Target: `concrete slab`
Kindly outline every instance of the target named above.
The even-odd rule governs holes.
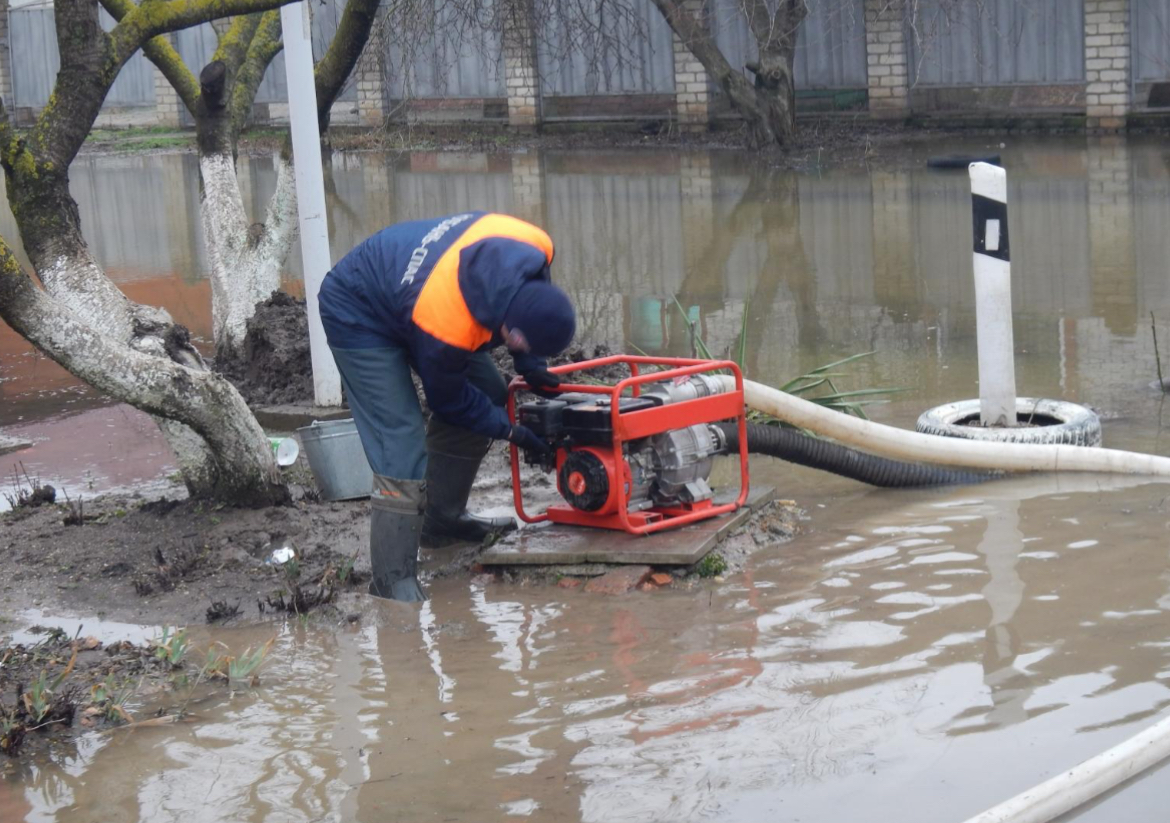
[[[753,485],[745,506],[736,512],[686,527],[645,536],[630,535],[624,532],[544,523],[528,526],[506,537],[483,552],[477,560],[484,565],[560,565],[590,563],[668,565],[689,565],[697,562],[751,515],[753,509],[775,499],[776,493],[772,487]],[[722,490],[716,494],[716,503],[729,502],[739,492],[733,490]]]
[[[282,432],[292,432],[301,427],[311,425],[314,420],[326,421],[349,418],[353,415],[347,408],[323,407],[295,404],[256,407],[253,411],[259,423],[267,430]]]
[[[0,455],[6,454],[26,448],[32,445],[32,441],[30,440],[0,434]]]

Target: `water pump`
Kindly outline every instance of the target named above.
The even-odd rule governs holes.
[[[529,463],[555,473],[557,488],[565,503],[550,506],[543,515],[530,516],[524,507],[517,449],[512,447],[513,487],[518,515],[529,523],[548,519],[557,523],[624,530],[633,533],[649,533],[732,512],[745,502],[748,492],[746,436],[739,439],[741,484],[736,501],[717,505],[708,481],[715,455],[728,451],[728,442],[717,422],[735,421],[743,434],[745,423],[741,374],[733,362],[618,355],[552,368],[562,375],[617,363],[628,366],[632,375],[612,385],[562,383],[555,397],[516,404],[515,392],[528,387],[518,378],[509,388],[509,417],[532,430],[552,447],[545,457],[528,458]],[[736,376],[736,391],[724,391],[724,383],[709,376],[724,369]],[[643,372],[648,365],[665,370]]]

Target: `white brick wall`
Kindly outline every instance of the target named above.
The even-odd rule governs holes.
[[[876,117],[901,115],[907,110],[909,82],[907,54],[904,25],[905,0],[865,0],[866,48],[867,53],[869,108],[872,115]]]
[[[156,123],[161,126],[177,128],[182,127],[182,119],[183,103],[172,85],[157,68],[153,68],[155,99],[155,111]]]
[[[1089,127],[1109,130],[1123,128],[1131,105],[1130,35],[1129,26],[1130,15],[1129,0],[1085,0],[1086,113]]]
[[[541,120],[539,79],[536,60],[536,44],[532,19],[533,11],[529,0],[507,0],[511,5],[510,13],[505,16],[505,29],[503,33],[504,64],[509,126],[523,128],[532,128],[538,126]]]
[[[708,77],[705,68],[692,54],[678,35],[673,35],[674,76],[676,95],[677,121],[683,128],[698,129],[706,129],[710,120],[709,112],[710,94]],[[684,0],[684,8],[693,14],[701,17],[704,13],[704,0]]]
[[[388,98],[386,86],[385,61],[385,39],[378,27],[374,28],[354,70],[356,78],[359,123],[364,126],[378,129],[384,125],[388,114]]]

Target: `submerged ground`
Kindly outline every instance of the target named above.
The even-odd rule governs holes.
[[[215,641],[237,651],[276,638],[256,686],[200,700],[194,723],[86,733],[5,765],[0,775],[0,820],[425,820],[750,821],[961,820],[1129,736],[1160,718],[1170,698],[1167,487],[1095,478],[1031,478],[936,492],[881,492],[763,460],[752,474],[809,513],[791,542],[762,541],[740,572],[699,584],[613,598],[556,586],[454,573],[431,581],[432,600],[422,608],[372,601],[346,588],[331,615],[207,629],[202,612],[294,528],[343,558],[363,543],[361,504],[255,518],[242,530],[214,510],[157,517],[159,539],[224,558],[215,575],[187,589],[150,576],[187,555],[136,556],[130,569],[75,571],[56,534],[80,527],[115,543],[138,500],[174,490],[166,448],[144,416],[94,396],[0,328],[0,429],[37,443],[1,459],[88,501],[104,491],[121,495],[104,522],[69,528],[42,512],[35,533],[0,525],[4,596],[0,631],[35,644],[34,622],[109,641],[157,637],[161,624],[188,624],[199,655]],[[858,351],[878,352],[852,367],[848,387],[897,386],[907,390],[873,416],[906,427],[927,407],[976,394],[966,179],[925,170],[930,154],[999,150],[1008,169],[1020,393],[1088,402],[1103,414],[1107,446],[1167,453],[1149,322],[1170,341],[1169,165],[1160,141],[997,137],[927,142],[841,162],[809,162],[798,171],[769,170],[736,151],[551,151],[334,155],[330,214],[335,256],[387,222],[471,208],[504,210],[544,224],[558,244],[555,275],[580,306],[582,334],[615,347],[685,355],[691,346],[675,298],[718,353],[736,345],[745,316],[748,374],[769,384]],[[83,157],[72,175],[85,229],[100,260],[133,298],[164,304],[199,335],[207,336],[210,299],[198,230],[196,165],[191,155]],[[1170,797],[1163,768],[1082,812],[1077,821],[1157,820]],[[260,204],[273,183],[269,163],[245,159],[249,203]],[[131,711],[150,713],[146,695]]]

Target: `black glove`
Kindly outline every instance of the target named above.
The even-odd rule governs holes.
[[[517,424],[511,427],[507,440],[521,449],[530,452],[543,455],[551,451],[552,447],[527,427]]]
[[[525,381],[533,392],[541,397],[550,398],[556,397],[556,393],[547,390],[557,388],[561,383],[561,379],[546,368],[536,368],[522,375]]]

